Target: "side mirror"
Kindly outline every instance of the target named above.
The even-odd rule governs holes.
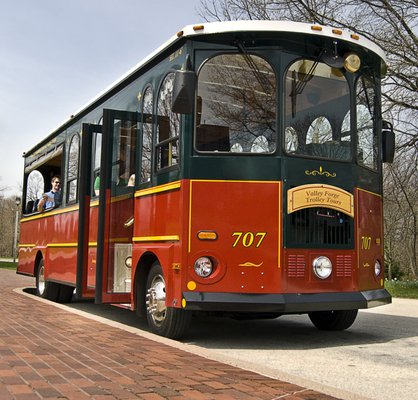
[[[190,71],[178,70],[175,74],[172,96],[172,111],[176,113],[187,114],[191,114],[193,111],[194,101],[196,82],[196,75],[194,71]]]
[[[392,124],[386,121],[382,121],[382,162],[392,163],[394,158],[395,148],[395,136]]]

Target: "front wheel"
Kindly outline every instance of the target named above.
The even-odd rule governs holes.
[[[346,310],[330,311],[312,312],[308,314],[311,321],[318,329],[323,330],[333,331],[344,330],[350,327],[354,322],[358,313],[357,309],[353,310]]]
[[[148,324],[151,330],[156,334],[173,339],[178,339],[183,336],[189,325],[191,320],[191,312],[182,309],[166,306],[166,286],[161,266],[157,263],[154,263],[151,268],[147,278],[146,295],[146,312]]]

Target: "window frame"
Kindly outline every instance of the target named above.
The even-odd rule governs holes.
[[[274,113],[275,111],[274,126],[275,130],[272,135],[275,139],[274,144],[275,145],[273,150],[267,152],[237,151],[232,151],[232,148],[238,146],[242,147],[239,142],[231,143],[229,151],[213,150],[199,150],[196,145],[197,141],[197,115],[198,109],[196,105],[193,117],[194,117],[193,132],[193,151],[202,156],[238,156],[242,157],[249,156],[270,156],[275,154],[280,150],[279,127],[280,106],[279,99],[280,88],[279,85],[279,75],[273,63],[266,57],[257,53],[256,51],[248,51],[247,55],[257,57],[263,60],[270,68],[274,74],[275,80],[274,96],[275,106]],[[234,51],[221,51],[210,55],[202,61],[197,71],[196,92],[196,103],[197,105],[199,94],[199,78],[202,70],[208,62],[216,57],[228,55],[242,56],[242,53]],[[263,137],[267,140],[266,135],[263,134],[259,136],[256,136],[251,143],[250,148],[254,147],[256,144],[256,140]]]
[[[297,137],[297,132],[292,125],[287,125],[288,120],[287,119],[286,96],[289,94],[287,90],[286,81],[291,67],[298,62],[305,60],[315,64],[315,59],[311,57],[298,55],[293,54],[293,57],[282,70],[283,71],[282,80],[282,106],[281,113],[283,121],[281,147],[282,145],[282,154],[287,157],[293,157],[326,161],[348,163],[354,163],[356,159],[355,151],[356,141],[356,132],[352,122],[353,108],[353,99],[355,96],[355,89],[348,74],[344,71],[340,70],[345,81],[346,86],[348,89],[348,109],[341,121],[340,135],[343,133],[342,129],[347,113],[351,115],[349,119],[350,127],[350,140],[343,140],[343,136],[340,136],[338,143],[349,143],[350,156],[346,159],[317,156],[304,153],[290,152],[287,150],[286,146],[288,142],[286,139],[286,130],[291,127],[295,132]],[[305,146],[308,144],[306,139],[309,131],[313,124],[318,118],[323,117],[330,123],[332,123],[328,115],[317,115],[306,128]],[[297,142],[296,151],[297,151],[301,144]],[[322,61],[319,60],[319,64],[328,65]],[[334,133],[332,130],[331,135]]]
[[[380,153],[379,139],[377,123],[378,119],[378,112],[377,107],[381,107],[375,100],[377,95],[378,89],[376,82],[376,78],[372,76],[369,76],[364,73],[357,76],[354,85],[354,92],[355,132],[355,161],[358,166],[364,168],[369,171],[377,173],[379,172],[379,166],[381,158]],[[370,113],[371,119],[373,123],[372,129],[373,133],[374,168],[368,165],[360,162],[359,153],[360,149],[359,140],[360,138],[358,132],[358,106],[362,105],[367,107],[367,104],[359,103],[358,100],[358,91],[357,93],[358,86],[361,82],[362,78],[369,82],[373,91],[373,114]]]
[[[102,138],[103,133],[99,132],[95,132],[92,145],[92,164],[91,194],[93,198],[98,198],[100,194],[100,178],[101,162],[102,144],[103,136]],[[98,141],[98,137],[100,137],[100,148],[98,149],[97,145]],[[99,187],[95,187],[97,180]],[[99,125],[103,122],[100,120]]]
[[[141,122],[140,126],[141,132],[140,139],[139,160],[137,169],[139,169],[138,174],[139,178],[137,183],[141,186],[147,186],[151,184],[152,179],[154,171],[154,168],[153,168],[155,156],[154,151],[155,148],[154,143],[156,138],[155,113],[155,109],[156,105],[155,98],[156,98],[152,84],[146,84],[141,93],[141,102],[140,106]],[[143,180],[142,173],[143,175],[144,153],[144,140],[145,132],[144,125],[149,125],[151,130],[150,134],[150,139],[149,146],[150,144],[149,154],[150,158],[149,163],[149,177],[147,180]],[[150,113],[145,114],[151,116],[151,121],[145,121],[144,112],[144,102],[147,91],[151,92],[152,99]]]
[[[80,134],[77,132],[70,137],[69,141],[68,152],[67,151],[68,156],[66,166],[66,174],[65,172],[66,182],[65,187],[66,191],[65,196],[66,204],[73,204],[78,202],[79,196],[79,181],[80,161],[81,139]],[[76,174],[70,178],[70,174],[71,170],[70,166],[71,158],[71,153],[72,147],[76,137],[78,142],[77,151]],[[70,186],[75,180],[75,198],[70,198],[70,192],[71,194]]]
[[[171,110],[172,98],[170,99],[169,116],[168,114],[169,119],[168,138],[159,141],[160,139],[159,117],[160,95],[164,84],[169,76],[172,75],[173,83],[175,76],[175,70],[169,70],[162,78],[158,88],[157,94],[154,98],[154,103],[153,108],[155,112],[154,117],[153,143],[153,171],[157,174],[172,170],[176,170],[180,169],[181,159],[181,146],[180,139],[181,141],[182,119],[181,114],[172,112]],[[159,148],[177,142],[177,164],[171,164],[159,167]],[[178,115],[178,136],[170,136],[171,132],[171,119],[172,115]],[[172,147],[168,146],[171,152],[167,156],[172,159]],[[163,117],[168,117],[165,115],[160,115]]]

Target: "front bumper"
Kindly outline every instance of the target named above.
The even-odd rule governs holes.
[[[193,292],[184,292],[183,297],[186,301],[186,310],[212,311],[243,312],[276,312],[284,314],[303,313],[317,311],[349,310],[370,308],[391,303],[392,299],[390,294],[384,289],[355,292],[316,293],[310,294],[303,293],[283,294],[251,294],[229,293]]]

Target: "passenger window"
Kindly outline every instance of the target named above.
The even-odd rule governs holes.
[[[198,94],[196,112],[196,131],[195,144],[196,150],[204,152],[219,152],[270,153],[275,151],[276,147],[276,79],[274,71],[267,61],[258,56],[246,54],[222,54],[209,59],[200,70],[198,81]]]
[[[298,139],[297,134],[294,128],[290,127],[286,127],[285,132],[285,148],[286,152],[291,153],[293,153],[297,151],[298,145]]]
[[[36,211],[37,202],[41,197],[44,191],[45,184],[43,176],[38,170],[30,171],[27,181],[26,198],[26,204],[24,212],[27,214],[29,214]]]
[[[102,134],[100,133],[96,133],[95,136],[94,150],[93,171],[93,196],[99,196],[100,190],[100,172],[101,152]]]
[[[231,147],[231,152],[240,153],[244,152],[243,151],[242,145],[239,143],[234,143]]]
[[[157,120],[157,133],[156,156],[157,170],[177,165],[179,161],[179,147],[180,125],[180,115],[171,111],[174,73],[170,73],[165,78],[161,86],[159,93],[157,108],[158,113]]]
[[[73,202],[77,201],[78,189],[78,180],[79,158],[80,137],[76,133],[72,138],[70,143],[68,159],[67,178],[67,202]]]
[[[285,149],[288,154],[348,161],[352,158],[351,151],[351,135],[349,114],[350,106],[350,91],[348,83],[344,75],[340,69],[331,67],[324,63],[306,59],[300,59],[291,64],[286,74],[285,85],[285,138],[284,143]]]
[[[351,115],[350,111],[348,111],[343,120],[341,130],[341,140],[344,141],[350,141],[351,133]]]
[[[141,183],[149,182],[151,179],[151,168],[152,146],[152,142],[153,102],[153,95],[151,87],[147,87],[144,93],[142,105],[143,122],[142,125],[142,142],[141,165]]]
[[[320,144],[325,143],[332,140],[332,128],[330,123],[326,117],[318,117],[313,121],[308,130],[306,140],[307,145],[311,143]]]
[[[263,135],[262,135],[255,138],[251,147],[251,152],[254,153],[265,153],[269,152],[269,144],[267,138]]]

